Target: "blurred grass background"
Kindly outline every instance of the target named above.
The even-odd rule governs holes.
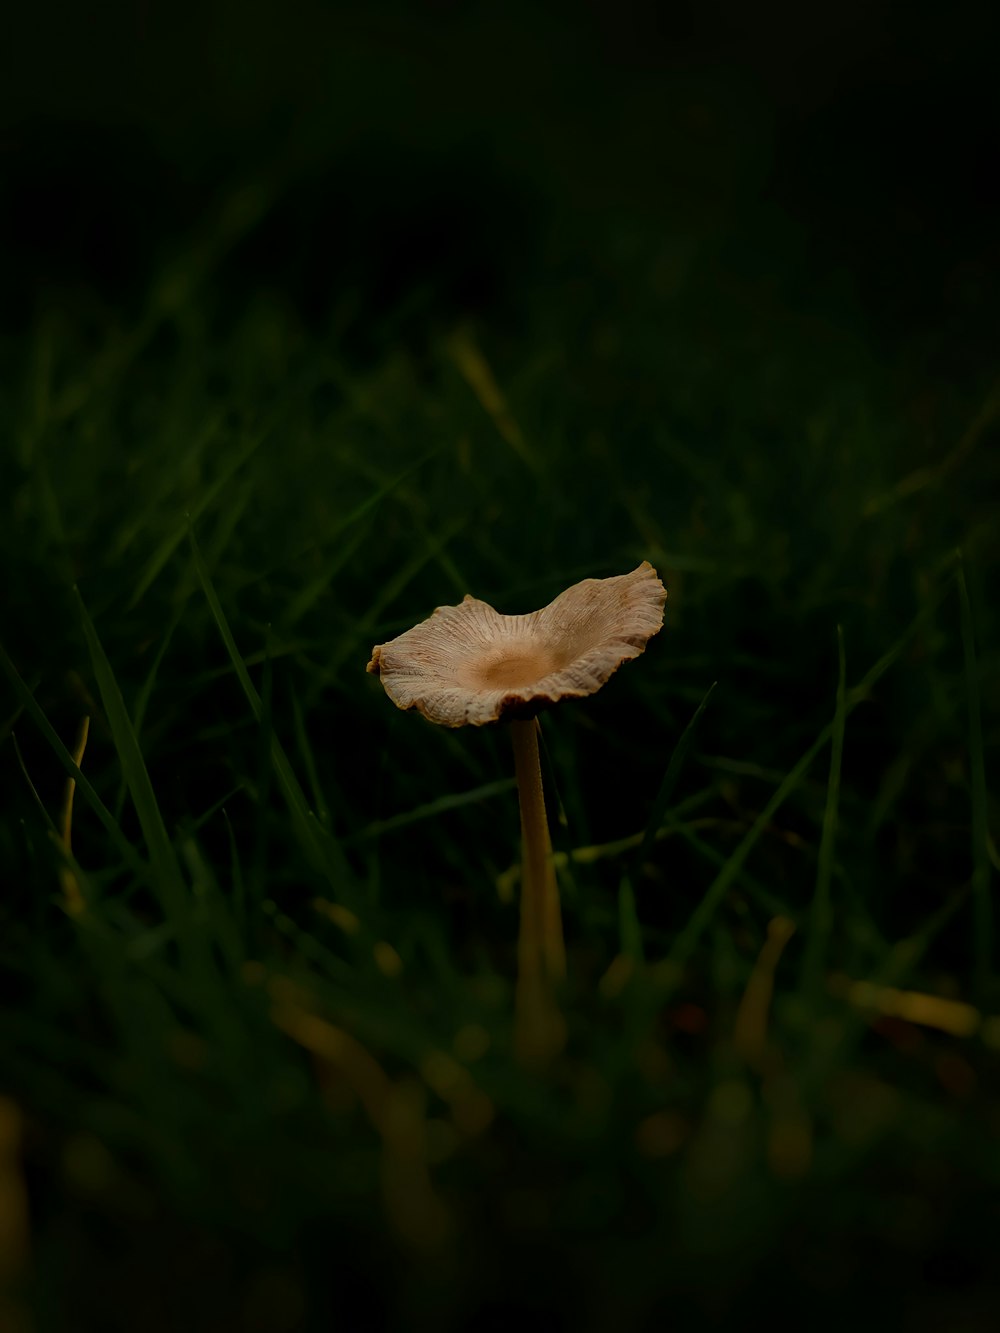
[[[0,174],[3,607],[0,1210],[4,1318],[13,1330],[489,1328],[725,1327],[745,1319],[976,1330],[995,1327],[1000,1021],[993,906],[998,643],[995,611],[1000,213],[990,179],[998,129],[994,46],[971,6],[789,8],[425,5],[239,7],[216,0],[204,7],[19,8],[5,40]],[[535,609],[578,578],[625,572],[646,557],[670,586],[666,630],[596,697],[545,716],[543,734],[570,957],[567,1053],[543,1076],[510,1061],[518,823],[503,731],[449,733],[394,710],[364,669],[371,648],[468,590],[508,612]],[[66,779],[80,773],[66,852]]]

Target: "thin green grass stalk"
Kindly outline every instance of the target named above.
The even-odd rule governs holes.
[[[886,768],[877,792],[871,802],[865,823],[865,833],[870,843],[889,817],[890,812],[899,799],[911,778],[918,760],[922,758],[940,726],[939,717],[935,714],[916,720],[907,740],[907,745]]]
[[[18,702],[11,713],[5,718],[0,721],[0,745],[5,740],[7,736],[13,734],[13,729],[20,719],[24,712],[24,705]]]
[[[260,691],[261,712],[258,721],[256,754],[257,778],[255,797],[258,813],[255,823],[249,874],[258,903],[266,897],[268,853],[270,837],[270,806],[271,784],[274,767],[271,757],[276,738],[274,733],[272,705],[273,671],[270,653],[270,627],[266,627]]]
[[[770,824],[775,814],[797,787],[817,756],[828,742],[832,729],[832,724],[822,732],[790,771],[753,822],[752,826],[710,885],[698,906],[677,938],[663,965],[663,976],[668,979],[668,989],[672,989],[681,975],[681,971],[693,952],[703,932],[724,900],[732,885],[736,882],[751,851]]]
[[[181,835],[180,851],[189,874],[195,903],[213,939],[217,942],[229,974],[223,981],[223,985],[229,984],[239,976],[244,956],[241,939],[230,907],[223,895],[214,872],[206,860],[196,838],[186,833]],[[216,994],[216,1004],[205,1007],[219,1014],[228,1012],[228,1005],[219,1002],[222,994]]]
[[[324,684],[328,684],[337,674],[346,661],[354,655],[365,640],[365,636],[374,634],[383,611],[398,598],[432,559],[462,530],[468,525],[469,517],[463,514],[449,524],[434,540],[430,547],[418,550],[393,579],[387,581],[381,588],[366,614],[357,624],[353,636],[345,636],[337,651],[332,654],[325,665],[323,676]]]
[[[496,381],[493,371],[468,329],[459,329],[446,341],[446,351],[457,370],[469,387],[501,437],[519,458],[536,480],[543,478],[547,470],[544,455],[528,443],[511,411],[506,398]]]
[[[93,883],[65,845],[59,829],[46,808],[32,780],[15,734],[11,732],[11,740],[20,769],[34,801],[40,812],[46,825],[48,837],[54,847],[60,868],[72,874],[76,880],[81,896],[84,909],[91,911],[96,903],[96,893]],[[63,908],[67,906],[63,894]]]
[[[940,487],[947,477],[957,469],[976,448],[982,436],[1000,414],[1000,384],[994,383],[976,414],[953,449],[933,466],[923,466],[897,480],[888,490],[869,499],[862,511],[865,518],[872,518],[891,507],[930,487]]]
[[[350,561],[354,555],[369,539],[371,522],[361,525],[341,543],[335,555],[323,559],[323,569],[312,580],[304,584],[282,613],[280,622],[283,633],[291,631],[313,607],[327,591],[339,573]]]
[[[642,928],[638,915],[634,892],[631,883],[627,877],[621,881],[618,896],[619,949],[621,954],[640,965],[644,959],[643,937]]]
[[[458,597],[462,597],[472,588],[472,583],[459,570],[444,544],[440,543],[435,544],[432,535],[418,508],[413,515],[414,526],[426,546],[435,545],[434,558],[443,575],[450,581]]]
[[[972,861],[973,947],[975,985],[980,998],[984,996],[990,979],[992,962],[993,906],[991,895],[991,872],[988,837],[987,796],[980,696],[973,613],[962,557],[960,552],[956,577],[959,591],[966,699],[969,721],[969,749],[972,827],[971,850]]]
[[[143,725],[162,662],[182,617],[186,604],[182,602],[176,608],[137,696],[133,712],[133,726],[137,739],[141,737]],[[126,792],[126,784],[123,775],[115,810],[116,818],[121,818]]]
[[[429,562],[437,557],[461,531],[467,528],[470,520],[467,514],[461,514],[444,526],[440,532],[432,536],[428,545],[416,551],[395,577],[387,581],[380,589],[364,621],[366,627],[375,625],[386,609],[397,600]]]
[[[289,630],[309,611],[327,590],[334,579],[364,539],[366,529],[362,528],[350,541],[341,545],[337,552],[325,561],[322,573],[303,587],[287,608],[281,622],[283,629]],[[441,451],[442,446],[436,445],[382,484],[335,524],[324,536],[324,545],[330,544],[369,515],[410,476]],[[443,539],[442,543],[450,540],[450,536]],[[373,613],[372,619],[377,619],[377,615]]]
[[[738,777],[746,777],[773,785],[780,782],[784,776],[783,771],[761,766],[757,763],[728,756],[712,755],[702,752],[699,756],[699,762],[702,767]]]
[[[175,938],[175,933],[170,923],[162,923],[155,927],[134,933],[129,937],[124,949],[125,956],[134,962],[146,965]],[[179,993],[179,998],[185,998],[187,991],[176,981],[174,987]],[[165,987],[169,993],[170,987]]]
[[[258,494],[259,486],[252,474],[243,478],[233,489],[234,493],[219,514],[211,533],[211,537],[207,545],[209,567],[215,567],[229,548],[241,521],[247,509]]]
[[[847,715],[851,712],[856,705],[866,700],[871,689],[878,681],[894,664],[916,634],[933,616],[940,606],[946,594],[946,589],[941,589],[921,610],[892,646],[877,660],[856,686],[852,687],[847,696]],[[832,723],[829,729],[832,734]]]
[[[747,896],[771,916],[786,916],[798,927],[801,923],[800,915],[753,877],[743,868],[737,882],[746,892]],[[699,837],[689,825],[668,819],[664,832],[674,832],[702,857],[718,869],[725,867],[728,858],[716,848]]]
[[[168,920],[173,922],[181,940],[188,934],[190,909],[186,886],[152,786],[139,743],[118,684],[78,589],[75,589],[81,620],[102,702],[150,857],[150,874]]]
[[[313,641],[303,638],[271,645],[266,655],[263,649],[243,654],[243,663],[248,668],[262,665],[267,655],[273,662],[281,658],[303,654],[309,649],[315,646]],[[195,688],[229,677],[234,673],[231,664],[208,668],[190,677],[189,684]]]
[[[170,620],[154,659],[136,697],[133,720],[133,725],[137,736],[141,735],[143,725],[162,662],[183,616],[186,604],[182,602],[176,608]]]
[[[846,715],[846,661],[842,626],[838,626],[838,681],[827,794],[818,859],[816,887],[809,922],[802,972],[802,983],[815,1004],[819,999],[822,983],[822,972],[832,925],[831,888],[838,817]]]
[[[558,883],[565,900],[574,902],[578,896],[578,889],[573,871],[574,853],[570,837],[570,820],[563,794],[564,788],[548,743],[547,728],[543,715],[539,715],[537,734],[543,777],[543,791],[545,795],[547,809],[555,810],[555,819],[550,821],[550,835],[554,847],[553,866],[559,869]],[[553,827],[556,834],[552,838]]]
[[[643,833],[636,833],[607,843],[569,846],[553,852],[553,864],[559,873],[560,881],[575,892],[575,882],[572,875],[572,868],[577,865],[581,866],[612,858],[622,858],[642,842]],[[687,798],[668,814],[666,821],[656,834],[656,840],[660,841],[675,832],[687,835],[688,826],[679,822],[679,816],[704,804],[716,794],[716,788],[709,788]],[[502,902],[513,902],[515,885],[519,882],[521,871],[520,862],[515,862],[496,876],[497,891]],[[598,910],[593,919],[610,919],[610,914]],[[716,864],[723,864],[726,858],[715,852]]]
[[[246,879],[242,867],[236,835],[224,807],[222,813],[226,828],[230,851],[230,877],[233,893],[234,913],[243,938],[247,943],[248,950],[251,944]]]
[[[872,1018],[862,1010],[851,1009],[843,1016],[839,1023],[826,1030],[821,1040],[812,1043],[807,1056],[800,1067],[799,1080],[805,1098],[821,1097],[826,1081],[835,1068],[849,1065]],[[926,954],[932,943],[966,902],[970,892],[967,886],[956,892],[913,934],[890,946],[881,964],[870,979],[876,987],[901,987]]]
[[[667,816],[668,807],[695,734],[696,727],[706,709],[717,682],[713,682],[685,727],[674,748],[655,798],[641,841],[627,864],[619,886],[618,907],[620,947],[622,954],[638,963],[644,958],[641,927],[637,913],[634,886],[643,864]]]
[[[290,691],[292,707],[293,725],[298,751],[304,765],[318,819],[324,827],[329,827],[331,820],[330,812],[319,779],[313,748],[309,740],[303,711],[297,692],[294,688]]]
[[[129,869],[145,882],[150,879],[150,867],[135,850],[112,814],[107,808],[58,735],[18,672],[4,649],[0,645],[0,662],[9,678],[25,710],[35,723],[50,746],[67,775],[75,779],[77,792],[96,816],[111,840],[113,846]]]
[[[713,881],[661,965],[662,987],[671,990],[678,984],[684,966],[693,952],[702,934],[737,879],[748,856],[771,822],[775,813],[798,786],[815,759],[833,735],[835,724],[834,720],[828,724],[783,780],[766,804],[741,842]],[[942,592],[918,614],[897,641],[869,670],[858,684],[848,692],[845,700],[844,717],[868,697],[870,690],[899,657],[914,635],[939,606],[944,594]]]
[[[515,778],[505,778],[486,783],[468,791],[444,796],[380,821],[373,822],[344,839],[345,845],[370,840],[426,820],[436,818],[445,813],[507,793],[516,787]]]
[[[240,782],[226,792],[223,796],[219,797],[195,818],[190,823],[191,832],[197,833],[219,813],[224,811],[226,804],[246,789],[244,782]]]
[[[233,455],[213,482],[201,493],[189,512],[175,528],[160,544],[150,559],[133,593],[128,605],[129,610],[133,609],[144,596],[183,541],[193,524],[208,510],[239,470],[247,463],[269,436],[273,423],[269,423],[266,427],[258,429]]]
[[[41,814],[51,836],[59,840],[59,831],[52,817],[46,808],[38,792],[30,775],[15,733],[11,732],[11,740],[20,769],[34,801]]]
[[[351,896],[351,874],[340,845],[331,828],[323,827],[310,807],[280,741],[272,733],[268,746],[271,762],[283,796],[289,809],[300,845],[313,869],[323,875],[333,892],[342,898]],[[263,723],[263,707],[261,698],[254,686],[235,641],[192,531],[190,535],[191,550],[198,578],[242,689],[258,724]]]
[[[307,556],[321,554],[348,529],[372,513],[377,504],[395,489],[396,484],[440,452],[441,446],[435,446],[387,482],[382,483],[373,494],[369,495],[351,511],[332,526],[325,529],[321,543],[317,544],[315,536],[282,552],[276,560],[261,564],[259,568],[236,582],[237,589],[266,580]],[[328,570],[332,568],[334,576],[347,561],[340,558],[349,546],[348,555],[355,549],[354,542],[363,540],[364,528],[360,534],[338,547],[337,551],[324,556]],[[286,614],[292,615],[297,602],[293,599]],[[294,618],[299,619],[302,610],[294,610]],[[324,572],[324,583],[329,584],[330,580]],[[311,594],[309,600],[310,605],[316,600]],[[370,469],[364,474],[369,476]]]
[[[344,990],[337,993],[346,996],[357,992],[357,970],[355,965],[327,948],[311,933],[305,930],[287,914],[281,911],[273,900],[265,899],[261,905],[261,911],[279,933],[292,943],[297,953],[304,959],[317,967],[325,988],[331,990],[341,982]]]
[[[696,729],[707,707],[718,682],[713,682],[685,727],[674,748],[653,804],[642,840],[631,859],[627,872],[627,879],[634,881],[667,815],[668,807],[695,735]]]
[[[172,466],[159,475],[159,485],[149,487],[144,503],[133,507],[109,551],[110,562],[117,564],[125,557],[136,538],[152,530],[151,525],[156,522],[159,511],[172,497],[178,478],[185,478],[201,461],[206,449],[214,443],[222,428],[226,413],[218,409],[207,417],[185,452],[179,456],[172,451]],[[147,571],[151,564],[147,561]]]

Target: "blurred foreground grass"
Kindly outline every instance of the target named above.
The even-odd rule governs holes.
[[[792,1313],[807,1323],[987,1329],[1000,1172],[1000,999],[991,888],[997,861],[985,772],[995,764],[998,645],[993,603],[997,391],[930,371],[919,347],[885,362],[835,292],[797,295],[794,263],[765,291],[748,258],[708,239],[626,256],[630,279],[554,277],[516,334],[426,315],[415,343],[393,312],[343,314],[309,328],[273,288],[222,307],[213,296],[211,243],[184,254],[131,322],[86,301],[39,313],[30,340],[5,347],[3,773],[0,1076],[0,1219],[10,1328],[87,1330],[442,1327],[642,1328]],[[671,589],[666,630],[596,697],[542,718],[569,951],[567,1051],[546,1074],[525,1073],[510,1058],[518,826],[510,757],[503,732],[447,732],[395,711],[364,669],[370,648],[468,590],[509,612],[535,609],[577,578],[624,572],[648,558]],[[219,226],[253,215],[252,196]]]

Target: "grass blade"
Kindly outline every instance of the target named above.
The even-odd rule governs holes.
[[[141,736],[147,710],[154,690],[160,667],[182,617],[185,603],[181,603],[176,609],[164,635],[147,675],[138,693],[133,712],[133,727],[137,737]],[[123,781],[116,805],[116,816],[120,819],[125,797],[125,785]]]
[[[470,804],[474,804],[498,795],[507,793],[515,789],[516,783],[513,778],[504,778],[487,783],[468,791],[440,797],[412,809],[371,824],[344,840],[350,842],[369,840]]]
[[[282,620],[282,627],[287,631],[300,621],[327,590],[332,582],[365,537],[367,528],[363,527],[332,557],[318,576],[303,587],[288,607]],[[420,469],[441,451],[442,445],[436,445],[382,483],[337,522],[324,536],[324,546],[328,546],[351,528],[373,513],[381,502],[397,490],[405,480]]]
[[[642,941],[642,930],[637,911],[634,892],[630,881],[626,877],[621,884],[618,897],[619,944],[621,954],[637,963],[641,963],[645,957]]]
[[[677,938],[665,961],[664,975],[672,979],[679,976],[682,968],[692,953],[701,935],[733,884],[739,876],[745,862],[756,843],[769,826],[776,812],[796,788],[815,759],[829,740],[833,724],[824,729],[787,775],[760,812],[745,836],[708,888],[702,900]]]
[[[0,645],[0,663],[11,682],[26,713],[31,717],[52,749],[61,766],[75,782],[77,792],[97,817],[125,864],[145,881],[149,878],[150,868],[137,853],[124,834],[117,821],[107,808],[58,735],[4,649]]]
[[[75,589],[82,624],[103,706],[150,857],[150,874],[166,914],[181,934],[181,924],[187,917],[186,889],[170,838],[163,820],[135,731],[118,684],[78,589]]]
[[[796,788],[818,755],[833,735],[836,721],[827,725],[779,785],[729,859],[712,882],[660,967],[664,986],[670,988],[676,984],[683,967],[693,952],[701,935],[741,872],[745,861],[777,811]],[[937,609],[943,597],[943,592],[924,607],[890,649],[872,666],[859,683],[846,693],[843,714],[844,719],[862,702],[868,698],[871,688],[898,659],[912,638]]]
[[[297,746],[304,765],[318,818],[324,827],[328,827],[330,823],[330,815],[320,781],[313,748],[310,742],[303,712],[297,693],[293,690],[291,695],[293,722]]]
[[[313,865],[331,881],[331,886],[343,893],[348,881],[347,868],[337,842],[323,827],[310,807],[280,741],[272,733],[269,747],[272,766],[280,788],[291,813],[300,842]],[[218,597],[192,530],[189,537],[195,567],[201,586],[239,682],[257,722],[261,723],[263,715],[262,700],[251,679]]]
[[[634,882],[642,863],[667,815],[668,806],[674,792],[679,776],[693,740],[696,728],[718,683],[713,682],[690,719],[675,746],[653,804],[649,819],[642,840],[633,857],[627,871],[627,878]]]
[[[973,952],[976,987],[982,997],[989,979],[992,959],[993,906],[991,896],[991,872],[988,837],[987,796],[980,697],[973,613],[964,567],[960,557],[957,575],[961,616],[961,634],[964,658],[966,699],[969,719],[969,751],[972,829],[972,875],[971,880],[974,926]]]
[[[146,593],[182,542],[191,524],[203,515],[227,486],[233,477],[253,455],[269,435],[269,427],[254,432],[241,448],[236,451],[212,483],[203,490],[190,512],[159,546],[151,558],[129,602],[129,609],[134,608]]]
[[[354,634],[345,637],[339,650],[331,655],[325,665],[324,680],[329,681],[334,678],[348,659],[359,650],[359,645],[365,645],[369,635],[377,633],[379,620],[385,611],[406,589],[422,570],[468,523],[467,516],[461,515],[433,538],[430,545],[418,549],[414,555],[399,571],[395,577],[387,581],[373,601],[366,615],[357,622]]]
[[[804,1098],[809,1101],[823,1096],[826,1082],[835,1068],[848,1064],[870,1022],[870,1015],[859,1009],[848,1013],[838,1025],[831,1026],[813,1045],[799,1075]],[[893,944],[869,981],[876,987],[901,987],[923,958],[931,944],[965,902],[968,896],[968,885],[951,895],[931,917],[926,920],[917,932]]]
[[[639,963],[643,960],[642,932],[637,912],[634,885],[643,863],[668,815],[668,808],[697,727],[717,683],[713,682],[690,719],[675,746],[654,801],[650,816],[638,847],[628,862],[619,886],[618,905],[620,943],[621,953]]]
[[[463,329],[452,336],[447,345],[447,350],[453,363],[494,425],[498,433],[536,478],[544,473],[543,457],[529,446],[494,376],[493,371],[469,330]]]
[[[822,983],[822,968],[832,924],[831,885],[839,806],[842,761],[846,719],[846,662],[842,627],[838,626],[838,682],[833,729],[829,778],[818,860],[816,888],[811,911],[803,965],[802,981],[811,996],[817,1000]]]

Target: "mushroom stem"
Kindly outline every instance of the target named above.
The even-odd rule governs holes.
[[[519,798],[523,844],[521,937],[529,954],[537,958],[539,970],[555,981],[565,977],[565,956],[558,888],[552,861],[552,851],[544,800],[538,742],[538,724],[535,718],[525,721],[513,721],[511,725]]]
[[[512,721],[511,725],[520,808],[523,849],[520,927],[518,952],[519,974],[517,992],[518,1046],[527,1057],[552,1053],[561,1043],[562,1022],[551,999],[550,984],[565,977],[565,956],[558,891],[551,855],[551,843],[545,809],[537,735],[537,720]]]

